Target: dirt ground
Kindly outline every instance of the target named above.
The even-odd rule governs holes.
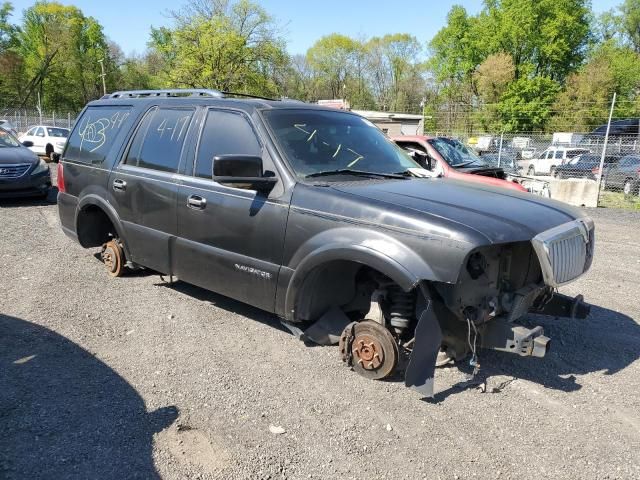
[[[363,379],[342,365],[336,347],[307,347],[281,328],[275,317],[226,298],[179,282],[172,286],[149,274],[137,274],[119,279],[109,279],[93,250],[87,252],[64,236],[58,225],[56,205],[31,201],[0,202],[0,477],[7,479],[40,478],[116,479],[131,478],[201,479],[416,478],[439,479],[502,478],[639,479],[640,470],[640,212],[599,209],[590,211],[597,224],[597,249],[593,268],[585,277],[561,291],[568,294],[582,293],[594,307],[588,320],[531,318],[531,324],[542,324],[553,343],[546,359],[530,359],[490,352],[481,352],[481,375],[487,379],[487,392],[461,387],[466,365],[437,370],[435,400],[425,401],[398,380],[376,382]]]

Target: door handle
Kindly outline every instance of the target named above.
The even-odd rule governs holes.
[[[187,204],[189,208],[200,210],[204,209],[206,206],[206,199],[197,195],[192,195],[188,197],[188,199]]]
[[[113,181],[113,189],[119,191],[125,191],[126,189],[126,181],[118,179],[117,179]]]

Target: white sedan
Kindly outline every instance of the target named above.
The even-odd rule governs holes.
[[[34,144],[29,148],[36,154],[52,158],[52,153],[61,154],[64,149],[67,139],[70,133],[69,129],[57,127],[38,125],[31,128],[19,138],[22,143],[28,141]]]

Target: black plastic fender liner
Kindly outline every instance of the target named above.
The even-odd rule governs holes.
[[[441,328],[434,311],[432,301],[428,299],[426,307],[422,313],[415,330],[415,339],[414,346],[409,363],[405,372],[405,385],[416,390],[426,397],[433,398],[434,394],[434,377],[437,357],[442,343],[442,333]]]

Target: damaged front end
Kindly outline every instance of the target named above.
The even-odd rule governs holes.
[[[388,377],[397,369],[405,369],[405,384],[432,398],[434,392],[434,375],[436,366],[471,357],[470,364],[478,371],[477,350],[484,348],[525,356],[544,357],[551,345],[541,326],[529,328],[517,323],[529,313],[585,319],[590,311],[580,296],[573,298],[557,293],[556,288],[577,278],[589,269],[593,253],[594,234],[593,223],[586,218],[541,233],[530,241],[480,247],[468,253],[456,284],[421,282],[411,292],[405,292],[385,276],[372,271],[362,274],[352,304],[331,308],[305,332],[298,331],[302,338],[321,344],[339,344],[342,361],[367,378],[378,379]]]
[[[523,356],[544,357],[551,344],[541,325],[530,329],[517,323],[529,313],[585,319],[590,309],[581,296],[573,298],[557,293],[555,289],[578,278],[590,268],[594,247],[594,225],[590,219],[580,219],[541,233],[528,242],[482,247],[471,252],[456,284],[433,284],[423,287],[424,295],[430,300],[415,329],[414,349],[405,377],[407,386],[412,386],[426,396],[433,395],[434,338],[441,337],[441,343],[436,347],[451,360],[459,360],[472,354],[471,365],[476,366],[476,348],[491,349]]]

